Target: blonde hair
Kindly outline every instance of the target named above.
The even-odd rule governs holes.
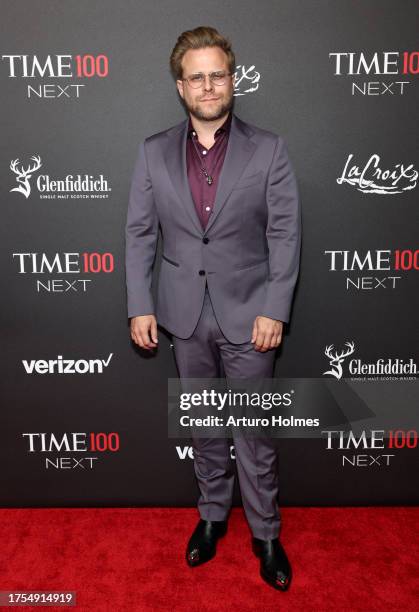
[[[219,33],[216,29],[209,26],[200,26],[192,30],[185,31],[179,36],[170,56],[170,69],[175,79],[179,80],[183,78],[182,59],[186,52],[191,49],[201,49],[207,47],[220,47],[226,54],[230,73],[235,73],[235,56],[232,50],[230,41]]]

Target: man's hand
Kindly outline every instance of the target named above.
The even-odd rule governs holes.
[[[157,322],[154,315],[144,315],[140,316],[132,317],[130,326],[131,332],[131,337],[135,344],[144,349],[149,350],[156,347],[158,342],[157,333]]]
[[[263,316],[257,316],[254,322],[251,342],[255,344],[255,350],[262,352],[265,352],[271,349],[278,347],[282,340],[283,322]]]

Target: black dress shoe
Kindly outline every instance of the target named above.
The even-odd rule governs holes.
[[[186,559],[189,566],[193,567],[199,565],[208,561],[214,557],[216,552],[216,545],[218,538],[224,536],[227,530],[227,521],[208,521],[200,519],[189,541],[186,552]]]
[[[253,552],[261,559],[260,568],[260,575],[270,586],[283,591],[287,590],[290,584],[292,575],[291,567],[285,551],[280,543],[278,539],[268,540],[264,540],[252,538]]]

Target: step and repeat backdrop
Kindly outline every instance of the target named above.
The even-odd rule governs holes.
[[[298,180],[303,214],[303,241],[300,273],[290,322],[277,357],[275,376],[305,381],[306,396],[320,409],[331,389],[346,419],[330,419],[317,437],[278,439],[281,505],[417,504],[418,312],[418,159],[419,55],[417,2],[367,1],[362,3],[301,0],[225,2],[215,0],[206,8],[188,0],[67,1],[1,1],[0,45],[1,125],[1,299],[2,376],[0,505],[7,506],[195,505],[197,496],[191,441],[168,437],[168,380],[177,376],[170,336],[160,329],[157,354],[145,355],[131,343],[127,316],[124,262],[124,232],[130,182],[140,141],[181,121],[186,117],[169,70],[169,55],[181,31],[209,24],[231,39],[237,62],[234,113],[245,121],[283,136]],[[160,271],[160,243],[154,275]],[[241,503],[237,484],[234,503]]]

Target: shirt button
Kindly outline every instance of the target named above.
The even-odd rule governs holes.
[[[208,213],[211,209],[209,206],[206,206],[205,209]]]
[[[199,270],[199,275],[203,276],[204,274],[205,276],[205,271],[203,270]]]
[[[203,150],[202,153],[204,155],[206,155],[207,151],[205,150]]]
[[[210,243],[209,242],[209,238],[208,237],[204,237],[203,239],[203,243],[206,244]]]

